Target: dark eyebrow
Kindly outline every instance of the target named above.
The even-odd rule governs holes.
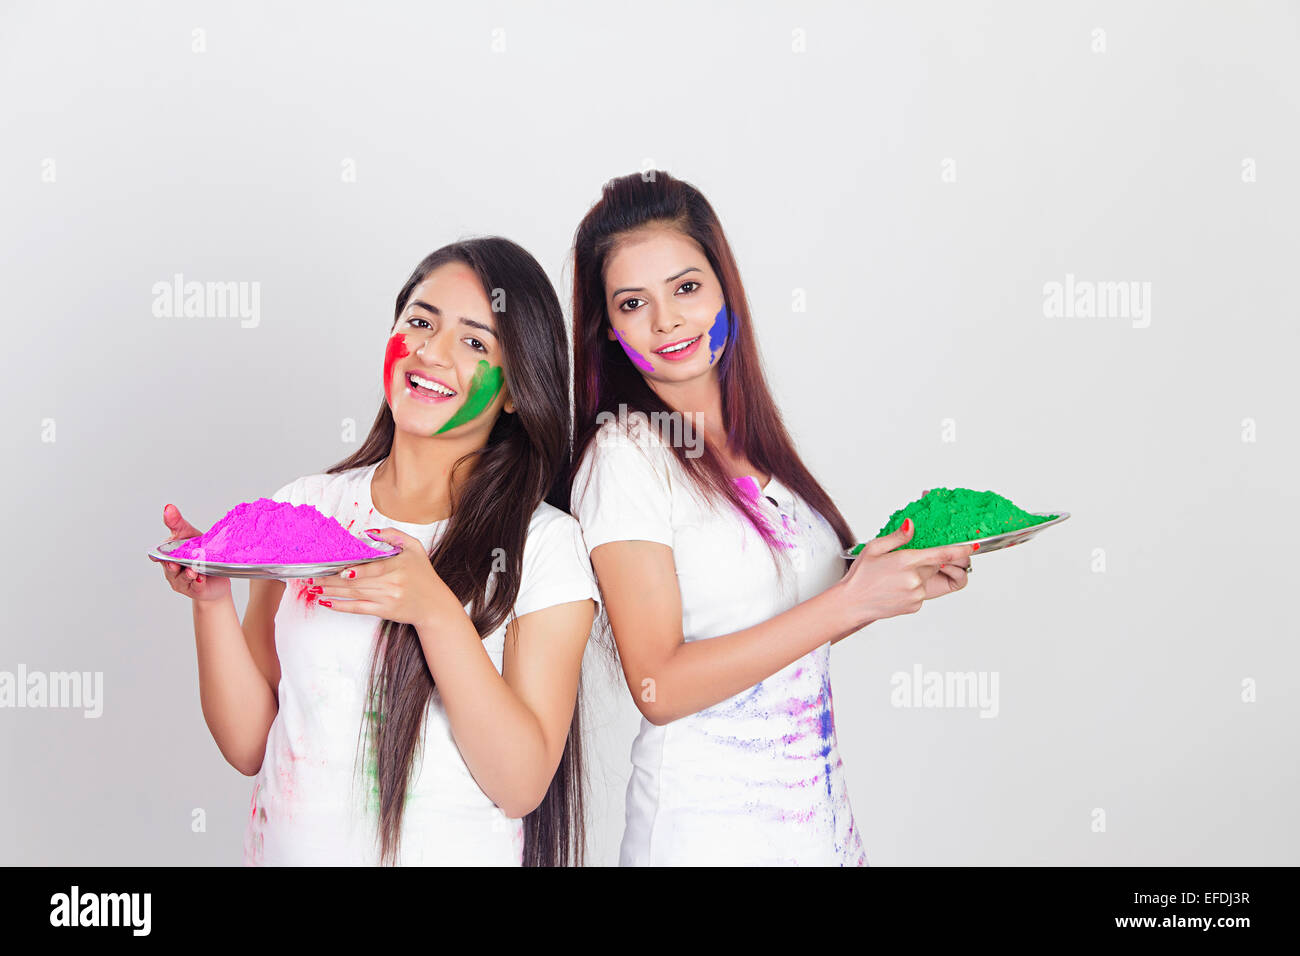
[[[689,267],[663,281],[669,283],[692,271],[698,272],[702,271],[696,267]],[[616,290],[609,295],[611,299],[616,297],[623,292],[630,292],[645,291],[640,287],[633,288],[631,287],[625,287]]]
[[[497,337],[494,329],[487,325],[460,315],[459,320],[461,323],[486,332],[493,335],[494,339]],[[412,307],[420,307],[440,317],[442,316],[441,310],[422,301],[416,300],[409,305]]]

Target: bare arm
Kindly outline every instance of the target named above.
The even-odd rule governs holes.
[[[270,580],[250,580],[250,596],[242,628],[232,600],[230,578],[208,576],[173,562],[152,560],[161,564],[166,581],[175,592],[191,599],[198,664],[201,705],[207,725],[225,759],[244,774],[255,775],[262,765],[269,728],[278,710],[279,663],[274,644],[274,618],[285,584]],[[162,516],[171,533],[169,540],[186,539],[200,534],[173,505],[166,505]]]
[[[278,689],[281,673],[275,642],[275,618],[286,587],[285,582],[269,579],[249,579],[249,598],[243,622],[243,630],[249,650],[260,671],[267,681],[278,704]]]
[[[923,600],[949,591],[931,582],[941,563],[962,559],[970,553],[969,545],[886,553],[912,537],[910,530],[874,540],[854,561],[845,577],[821,593],[755,626],[705,640],[684,642],[681,601],[672,550],[664,544],[645,541],[610,541],[593,549],[591,558],[605,601],[628,687],[642,714],[653,724],[662,725],[712,706],[752,686],[825,643],[837,641],[879,619],[918,610]]]
[[[658,726],[706,708],[745,690],[832,639],[849,635],[856,627],[828,591],[752,627],[706,640],[683,642],[681,601],[671,549],[664,544],[642,541],[615,541],[595,547],[590,556],[604,596],[627,685],[644,717]]]
[[[249,629],[242,628],[229,593],[217,600],[194,601],[193,610],[202,710],[210,732],[226,760],[244,775],[256,775],[263,761],[268,733],[278,710],[277,697],[257,658],[270,668],[265,651],[269,634],[270,654],[274,659],[274,611],[284,584],[253,581],[262,588],[250,588],[250,597],[245,619]],[[278,687],[278,658],[273,665]]]
[[[462,607],[443,616],[439,625],[418,628],[428,665],[440,689],[453,737],[477,785],[510,817],[524,817],[542,802],[562,756],[574,710],[583,653],[594,617],[595,604],[590,598],[537,610],[522,616],[507,630],[502,673],[498,672]]]

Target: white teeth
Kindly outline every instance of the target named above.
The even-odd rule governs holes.
[[[409,378],[415,384],[444,395],[451,396],[455,394],[454,391],[439,384],[423,378],[415,373],[410,373]]]
[[[696,336],[695,338],[670,347],[658,350],[658,354],[665,354],[675,352],[689,347],[695,343],[701,336]]]

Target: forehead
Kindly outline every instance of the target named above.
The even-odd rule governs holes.
[[[450,262],[437,267],[414,288],[407,304],[408,311],[415,307],[413,303],[420,301],[439,309],[444,316],[456,317],[461,315],[491,324],[492,312],[489,299],[478,276],[470,267],[460,262]]]
[[[617,243],[605,262],[605,283],[608,290],[628,285],[649,288],[659,286],[669,276],[688,266],[694,266],[707,271],[709,267],[701,247],[694,239],[672,228],[656,226],[643,228],[629,234]]]

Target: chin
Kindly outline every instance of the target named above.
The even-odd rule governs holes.
[[[427,437],[432,435],[445,424],[446,419],[433,420],[432,417],[427,417],[406,413],[404,414],[394,414],[394,425],[396,430]]]

